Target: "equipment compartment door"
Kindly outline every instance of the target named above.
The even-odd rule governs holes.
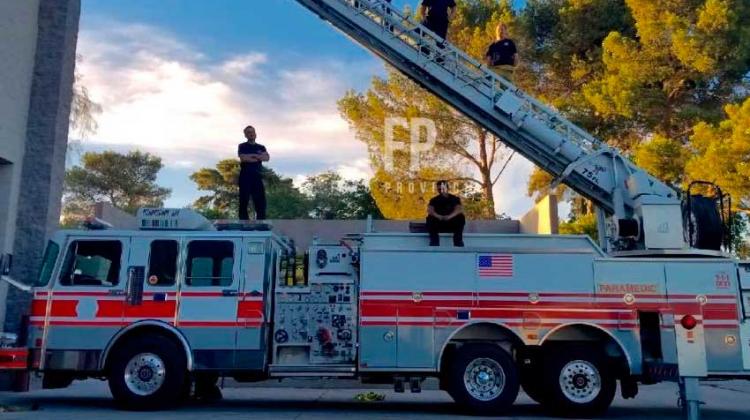
[[[434,307],[415,307],[400,307],[398,310],[398,336],[397,359],[399,368],[429,368],[433,367],[435,358],[434,345]]]
[[[740,286],[742,299],[743,317],[746,319],[750,318],[750,262],[746,262],[739,265],[738,269],[739,273]]]
[[[183,270],[184,274],[183,284],[178,294],[179,306],[176,326],[185,334],[193,351],[196,369],[226,369],[234,367],[237,332],[238,328],[245,326],[237,320],[240,277],[241,241],[237,238],[208,239],[196,238],[185,241]]]
[[[689,360],[683,364],[693,369],[703,367],[698,371],[719,372],[735,372],[742,369],[742,350],[737,344],[739,336],[739,319],[736,271],[736,267],[730,260],[725,261],[696,261],[672,262],[665,264],[669,305],[675,313],[675,323],[678,341],[678,355],[681,360]],[[687,315],[691,315],[699,322],[691,331],[685,331],[680,325],[680,320]],[[679,348],[680,332],[684,332],[688,339],[682,349]]]

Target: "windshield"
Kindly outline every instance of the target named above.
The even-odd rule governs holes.
[[[35,287],[43,287],[48,284],[58,256],[60,248],[55,242],[49,241],[44,254],[42,265]]]

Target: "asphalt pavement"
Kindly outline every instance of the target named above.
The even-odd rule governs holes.
[[[358,384],[333,381],[313,381],[267,382],[244,387],[227,381],[223,390],[224,400],[208,404],[191,403],[181,407],[155,413],[131,412],[116,410],[105,382],[92,380],[77,383],[67,389],[38,391],[20,394],[0,393],[0,406],[5,412],[0,415],[1,419],[32,419],[79,420],[83,418],[95,418],[99,420],[156,418],[160,420],[177,419],[183,420],[202,419],[315,419],[348,418],[397,419],[478,418],[461,415],[447,394],[429,385],[420,394],[396,393],[389,389],[361,388]],[[605,418],[612,419],[681,419],[681,414],[677,406],[677,387],[673,384],[665,383],[641,388],[637,399],[623,400],[618,396]],[[750,382],[742,381],[704,383],[701,388],[704,405],[702,411],[703,419],[731,420],[738,419],[750,419]],[[521,392],[513,407],[501,417],[521,419],[555,419]],[[372,389],[386,397],[382,402],[359,402],[354,399],[357,394]]]

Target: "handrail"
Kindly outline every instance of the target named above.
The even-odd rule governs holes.
[[[553,109],[530,96],[471,56],[448,42],[441,39],[431,31],[418,23],[412,21],[411,16],[405,16],[384,0],[334,0],[354,8],[358,14],[367,17],[386,31],[393,33],[393,37],[401,40],[405,44],[418,51],[436,65],[448,70],[458,79],[464,81],[473,86],[489,100],[494,103],[503,92],[511,91],[525,102],[524,107],[551,129],[561,134],[587,152],[593,152],[603,148],[610,149],[608,146],[565,118]],[[487,82],[477,86],[476,81]]]

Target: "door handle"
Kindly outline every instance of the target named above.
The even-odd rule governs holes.
[[[122,296],[126,295],[126,291],[124,290],[117,289],[115,290],[109,290],[108,293],[109,295],[114,296]]]
[[[238,296],[238,291],[236,290],[228,289],[224,289],[226,290],[222,290],[222,296]]]

